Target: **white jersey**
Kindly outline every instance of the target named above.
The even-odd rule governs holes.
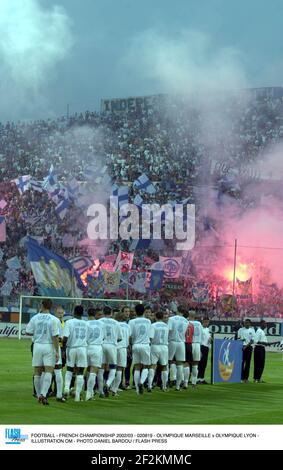
[[[54,317],[56,320],[58,324],[58,334],[59,338],[63,338],[63,330],[61,322],[58,317],[55,317],[54,315]]]
[[[201,345],[207,347],[211,346],[210,345],[211,334],[209,330],[209,327],[206,327],[202,326],[202,332]]]
[[[103,342],[105,337],[105,327],[104,325],[101,321],[93,319],[95,320],[89,320],[87,323],[87,342],[88,346],[98,345],[102,345]]]
[[[154,333],[150,320],[144,317],[138,317],[129,321],[130,331],[130,335],[132,339],[132,343],[135,344],[148,344],[150,343],[150,339],[154,336]]]
[[[167,324],[161,321],[155,323],[153,323],[152,326],[154,332],[154,336],[151,343],[153,345],[168,345],[168,343],[169,329]]]
[[[120,328],[121,328],[122,338],[122,342],[121,340],[118,344],[118,349],[122,348],[126,348],[129,346],[130,330],[130,326],[125,322],[119,322]]]
[[[168,322],[169,334],[169,342],[185,342],[185,335],[188,325],[189,321],[182,316],[178,315],[169,318]]]
[[[98,320],[98,321],[102,322],[105,328],[105,335],[104,339],[103,344],[111,344],[115,346],[117,346],[119,341],[122,339],[122,334],[119,322],[114,319],[110,317],[105,317]]]
[[[201,343],[202,337],[202,326],[200,322],[196,320],[190,320],[189,323],[193,325],[194,329],[193,332],[192,343]]]
[[[246,328],[244,327],[238,330],[238,339],[243,340],[243,345],[245,346],[250,344],[253,343],[255,336],[255,331],[253,327]]]
[[[26,328],[27,333],[33,334],[33,342],[43,344],[52,344],[53,342],[52,337],[59,336],[59,329],[57,320],[59,321],[57,318],[49,313],[39,313],[32,317]]]
[[[259,327],[258,327],[257,331],[256,331],[254,339],[254,343],[256,344],[260,342],[261,343],[268,343],[268,341],[265,333],[263,329]],[[263,346],[265,345],[260,345]]]
[[[74,318],[69,320],[65,324],[64,329],[64,333],[63,331],[64,337],[68,337],[67,344],[67,348],[72,348],[87,347],[87,331],[88,329],[86,321],[80,319]]]

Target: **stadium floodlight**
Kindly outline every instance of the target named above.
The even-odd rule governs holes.
[[[20,298],[19,321],[18,339],[20,340],[22,336],[23,313],[37,314],[39,311],[42,299],[49,298],[52,302],[54,308],[57,305],[62,305],[66,312],[71,316],[75,305],[83,305],[86,309],[90,307],[96,307],[101,306],[102,308],[106,305],[115,308],[120,308],[123,306],[131,306],[142,303],[142,301],[133,299],[91,298],[86,297],[82,298],[74,297],[61,297],[41,296],[37,296],[21,295]]]

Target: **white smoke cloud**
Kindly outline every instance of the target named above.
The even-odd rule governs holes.
[[[203,32],[192,30],[182,30],[178,37],[173,38],[165,35],[155,30],[147,30],[135,37],[123,62],[134,71],[138,71],[138,76],[152,81],[162,88],[161,92],[189,94],[197,90],[226,89],[244,88],[247,83],[245,74],[241,65],[241,55],[239,51],[232,47],[217,48],[210,37]]]
[[[37,110],[44,112],[48,106],[44,91],[45,86],[49,83],[53,76],[56,65],[65,58],[73,42],[71,31],[70,19],[62,8],[58,6],[54,6],[47,9],[42,6],[39,0],[0,0],[0,67],[1,81],[0,90],[2,118],[27,118]]]

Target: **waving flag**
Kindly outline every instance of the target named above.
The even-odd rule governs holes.
[[[42,295],[55,296],[81,296],[81,289],[84,287],[78,273],[69,262],[57,254],[38,244],[35,240],[29,237],[26,245],[28,250],[28,257],[35,280]]]
[[[1,216],[0,217],[0,242],[5,242],[6,240],[6,226],[5,217]]]
[[[151,271],[150,286],[150,290],[158,290],[162,288],[163,281],[164,275],[164,271],[160,270],[153,270]]]
[[[149,194],[155,194],[156,192],[156,190],[153,184],[149,179],[146,174],[142,174],[138,179],[134,181],[133,185],[136,189],[147,192]]]
[[[61,220],[65,217],[68,211],[70,205],[70,201],[68,199],[64,199],[56,206],[55,211],[56,213]]]
[[[146,272],[130,272],[128,275],[128,284],[130,288],[140,293],[146,293],[145,282],[146,284]]]
[[[32,180],[31,178],[30,183],[30,188],[35,191],[42,193],[43,191],[43,183],[40,181]]]
[[[60,185],[58,182],[58,178],[56,174],[55,175],[55,170],[53,164],[52,164],[50,168],[49,173],[45,179],[44,180],[42,185],[45,190],[49,192],[55,191],[54,190],[58,187],[60,187]]]
[[[17,188],[21,195],[27,190],[29,189],[29,185],[31,176],[29,175],[23,175],[25,176],[20,176],[20,177],[13,180],[12,181],[16,184]]]

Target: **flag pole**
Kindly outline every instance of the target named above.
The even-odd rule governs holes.
[[[234,252],[234,261],[233,278],[233,297],[235,294],[235,288],[236,272],[237,255],[237,239],[235,239]]]

